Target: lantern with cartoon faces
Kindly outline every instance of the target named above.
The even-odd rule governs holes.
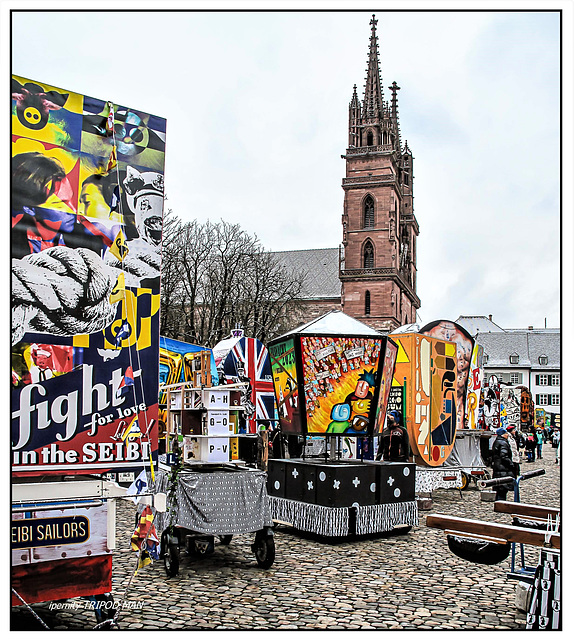
[[[279,417],[283,431],[288,433],[329,434],[342,434],[354,436],[364,436],[372,433],[375,415],[380,411],[379,395],[387,347],[396,354],[396,345],[389,339],[370,327],[340,312],[333,311],[271,342],[268,347],[270,355]],[[295,413],[287,410],[284,391],[287,378],[291,381],[293,392],[301,397],[300,408],[305,410]]]

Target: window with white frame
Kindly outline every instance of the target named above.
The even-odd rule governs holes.
[[[512,373],[510,374],[510,378],[509,380],[511,384],[519,384],[521,381],[521,374],[516,373]]]
[[[536,394],[536,404],[540,406],[545,405],[549,405],[549,398],[548,394]]]
[[[550,385],[553,386],[560,386],[560,375],[558,374],[554,374],[553,376],[552,374],[550,380],[551,378]]]
[[[509,360],[510,364],[518,364],[519,360],[519,355],[515,353],[509,356]]]
[[[548,375],[546,374],[538,374],[540,375],[536,375],[536,384],[539,386],[547,386],[548,384]]]
[[[550,405],[556,406],[560,405],[560,394],[550,394]]]

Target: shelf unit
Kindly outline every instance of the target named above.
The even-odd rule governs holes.
[[[172,437],[177,437],[183,457],[184,463],[205,462],[231,462],[239,460],[239,450],[238,437],[257,437],[253,434],[241,433],[242,413],[246,410],[241,404],[241,399],[247,388],[245,382],[214,387],[208,386],[199,387],[190,381],[176,384],[162,386],[160,391],[165,392],[166,404],[166,453],[172,453]]]

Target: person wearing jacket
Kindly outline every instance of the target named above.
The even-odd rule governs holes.
[[[511,477],[515,479],[515,467],[512,458],[512,451],[508,439],[510,435],[504,427],[500,427],[496,432],[497,437],[493,443],[492,452],[492,458],[493,478]],[[506,500],[507,493],[514,490],[514,482],[510,480],[503,484],[496,486],[496,500]]]
[[[526,440],[525,447],[525,451],[527,455],[527,462],[534,462],[535,456],[536,443],[534,435],[535,434],[529,433]]]
[[[383,461],[399,462],[404,462],[408,461],[410,454],[410,450],[408,432],[402,425],[402,417],[400,412],[396,410],[391,410],[387,416],[387,426],[383,431],[379,441],[379,447],[375,460],[380,460],[382,456]]]
[[[542,430],[543,429],[538,429],[536,433],[535,440],[536,438],[536,455],[537,459],[542,459],[542,448],[545,440],[544,439],[544,434]]]

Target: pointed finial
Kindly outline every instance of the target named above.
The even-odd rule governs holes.
[[[391,112],[394,117],[398,116],[397,115],[397,91],[401,89],[400,88],[396,82],[397,81],[393,81],[392,85],[388,87],[390,89],[392,93],[391,106]]]

